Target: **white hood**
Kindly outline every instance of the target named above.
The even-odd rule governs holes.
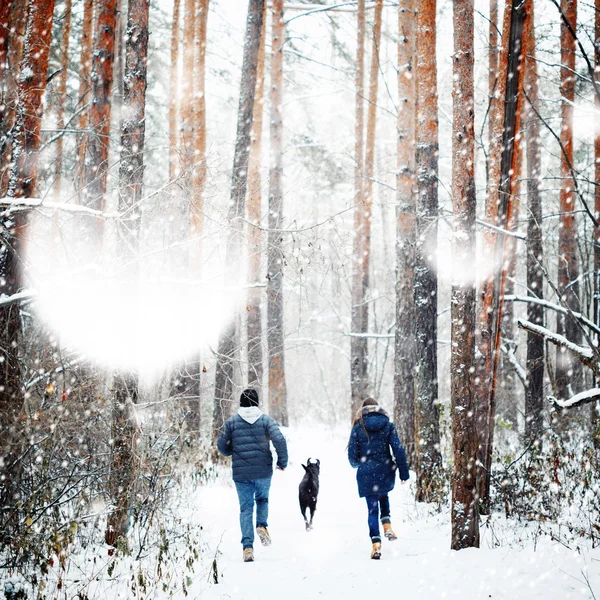
[[[249,407],[239,407],[238,413],[244,420],[250,424],[254,424],[263,414],[259,407],[255,406]]]

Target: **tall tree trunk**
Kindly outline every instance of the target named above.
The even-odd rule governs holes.
[[[92,92],[90,102],[88,144],[85,168],[85,187],[83,191],[84,205],[99,210],[104,209],[107,186],[108,158],[111,116],[111,97],[113,78],[114,51],[117,10],[117,0],[100,0],[96,6],[96,19],[94,48],[92,62]],[[100,247],[103,227],[100,219],[94,219],[89,231],[93,247]]]
[[[483,470],[486,460],[489,405],[489,392],[492,374],[492,334],[491,330],[493,295],[493,268],[494,252],[497,236],[495,231],[486,228],[483,234],[482,254],[486,276],[479,291],[478,325],[476,329],[477,364],[474,384],[478,401],[476,408],[476,419],[478,430],[478,480],[480,499],[484,496],[486,477]],[[502,139],[504,124],[504,103],[506,92],[512,0],[505,0],[502,34],[502,46],[499,53],[495,92],[491,100],[490,109],[487,196],[485,215],[487,223],[494,224],[498,222],[499,188],[502,149]],[[480,503],[480,512],[487,514],[488,508]]]
[[[417,501],[437,501],[442,486],[439,423],[437,368],[437,275],[433,257],[437,250],[438,214],[438,117],[437,94],[436,39],[436,0],[419,0],[417,23],[417,145],[416,160],[417,182],[417,243],[415,251],[414,294],[416,311],[415,328],[415,350],[417,359],[415,365],[415,438],[417,481],[416,493]]]
[[[266,7],[263,20],[258,62],[249,166],[248,211],[248,220],[251,224],[248,230],[248,280],[249,286],[247,301],[248,386],[261,390],[263,377],[262,311],[261,306],[262,290],[259,286],[262,280],[261,275],[262,238],[260,226],[261,220],[261,166],[265,71],[265,49],[267,30]]]
[[[514,2],[511,8],[510,31],[508,41],[507,74],[504,107],[504,125],[502,139],[502,152],[498,195],[499,201],[497,227],[508,231],[514,209],[513,200],[517,169],[518,153],[515,148],[515,141],[520,129],[520,121],[523,99],[523,80],[522,55],[523,29],[525,14],[524,3]],[[497,236],[494,252],[494,276],[492,284],[491,339],[491,377],[489,391],[488,412],[486,421],[485,460],[482,476],[480,503],[483,510],[489,511],[490,503],[490,479],[494,434],[498,371],[501,337],[501,329],[507,274],[507,266],[510,261],[508,254],[510,246],[508,236]]]
[[[571,172],[573,161],[573,109],[575,98],[576,77],[575,73],[576,42],[565,23],[561,19],[561,75],[560,92],[562,100],[561,109],[561,126],[560,139],[563,150],[561,154],[561,178],[558,259],[558,290],[561,295],[561,299],[573,312],[580,312],[579,292],[579,266],[577,240],[577,222],[574,212],[574,184]],[[581,363],[562,348],[558,348],[556,358],[556,382],[559,398],[564,400],[580,390],[582,374]],[[567,315],[559,313],[557,317],[557,333],[566,336],[572,343],[581,344],[581,331],[577,322]],[[560,5],[563,16],[575,31],[577,23],[577,0],[561,0]],[[564,430],[568,410],[554,413],[558,430]]]
[[[76,189],[81,190],[85,184],[85,172],[87,156],[88,135],[87,130],[90,120],[91,107],[85,108],[91,101],[92,91],[92,82],[91,78],[94,12],[94,0],[83,0],[84,8],[81,36],[81,51],[79,65],[79,85],[77,109],[82,111],[78,120],[78,127],[80,131],[78,138],[77,161],[74,177]]]
[[[15,132],[12,142],[12,161],[7,195],[14,198],[32,198],[37,180],[41,125],[43,110],[42,100],[45,89],[55,0],[31,0],[27,5],[27,24],[20,70],[29,76],[19,78],[15,123]],[[20,437],[18,428],[18,417],[23,408],[24,394],[19,353],[21,337],[21,316],[19,302],[0,307],[0,436],[2,447],[3,477],[0,486],[0,501],[2,506],[14,506],[18,488],[18,481],[20,473],[19,455]],[[18,293],[22,286],[23,245],[26,226],[26,212],[17,210],[14,214],[5,215],[1,222],[0,247],[0,294],[8,296]],[[14,527],[12,531],[0,532],[0,538],[16,534]],[[16,517],[6,521],[17,527]]]
[[[194,73],[194,60],[195,38],[196,31],[195,24],[196,11],[195,0],[184,0],[183,31],[183,73],[187,75],[182,78],[181,126],[180,130],[181,150],[183,156],[186,179],[190,189],[192,182],[191,171],[193,167],[194,135],[194,111],[195,107],[194,98],[194,78],[188,75]]]
[[[479,546],[479,522],[476,479],[477,441],[475,415],[476,398],[472,386],[475,350],[476,300],[475,289],[468,275],[476,257],[475,227],[476,215],[474,105],[474,0],[454,0],[453,5],[454,25],[453,88],[453,167],[452,188],[453,210],[453,264],[456,271],[453,278],[451,308],[451,394],[454,470],[452,481],[452,550]]]
[[[180,28],[180,0],[174,0],[173,11],[171,35],[171,57],[170,72],[169,127],[170,152],[169,157],[169,178],[171,181],[175,178],[178,171],[178,159],[177,150],[179,145],[178,136],[179,125],[178,124],[178,118],[180,109],[179,94],[179,50]]]
[[[364,219],[364,74],[365,26],[365,0],[358,0],[357,7],[357,61],[355,77],[355,133],[354,204],[354,228],[355,234],[353,248],[351,314],[351,332],[359,332],[363,330],[364,310],[362,292],[362,275],[361,271],[363,247],[363,237],[360,233]],[[359,337],[351,337],[351,420],[368,394],[368,339]]]
[[[119,179],[120,186],[119,211],[124,215],[119,224],[119,253],[126,270],[125,282],[126,292],[132,299],[137,297],[139,246],[139,237],[144,166],[145,116],[149,27],[149,0],[128,0],[127,37],[125,52],[125,69],[123,83],[123,101],[126,117],[122,121]],[[138,374],[133,372],[116,372],[113,384],[114,392],[112,430],[112,460],[109,485],[113,510],[108,515],[105,539],[108,544],[115,546],[119,539],[126,539],[130,509],[133,502],[137,459],[135,454],[137,431],[133,405],[138,401]]]
[[[415,329],[414,283],[414,258],[416,239],[415,152],[416,103],[415,64],[416,57],[415,0],[409,0],[399,7],[398,38],[398,145],[397,149],[398,167],[396,182],[397,195],[396,200],[396,313],[394,391],[394,419],[411,465],[415,463],[414,398]]]
[[[488,141],[491,148],[491,141],[495,134],[495,125],[496,119],[495,114],[498,103],[497,100],[497,85],[499,72],[499,59],[500,53],[498,43],[498,0],[490,0],[489,5],[489,44],[488,67],[488,93],[489,97],[488,116]],[[487,182],[489,186],[489,166],[486,164]]]
[[[65,120],[64,120],[66,101],[67,84],[69,61],[69,42],[71,27],[72,0],[65,0],[65,4],[63,16],[61,43],[61,50],[62,70],[59,77],[57,93],[57,112],[56,119],[59,132],[63,130],[65,126]],[[60,201],[62,186],[63,144],[63,138],[61,135],[56,141],[56,155],[54,168],[55,174],[55,179],[53,189],[56,200]]]
[[[271,57],[270,145],[269,224],[267,266],[267,335],[268,357],[269,410],[272,417],[284,426],[288,425],[287,389],[285,380],[283,278],[284,260],[282,246],[283,193],[283,123],[282,119],[283,101],[283,47],[285,38],[284,21],[284,0],[273,0],[272,50]]]
[[[526,113],[527,174],[528,214],[527,237],[527,289],[538,298],[543,299],[543,271],[542,206],[540,188],[541,168],[539,106],[539,98],[535,40],[534,0],[528,0],[526,6],[526,15],[524,37],[525,73],[524,87],[527,98]],[[527,380],[525,404],[525,440],[529,442],[541,436],[543,429],[544,398],[543,394],[545,349],[542,336],[527,332]],[[544,312],[541,304],[527,303],[527,320],[535,324],[544,325]]]
[[[594,312],[593,319],[596,324],[600,324],[600,228],[594,227],[594,301],[593,308]],[[594,46],[595,72],[597,76],[597,83],[600,78],[597,75],[600,71],[600,0],[595,0],[595,37]],[[595,181],[600,183],[600,135],[598,135],[598,128],[599,122],[598,113],[600,110],[600,98],[595,93],[596,123],[596,130],[594,141],[595,173]],[[594,443],[596,448],[600,448],[600,402],[596,402],[592,407],[592,411]],[[594,195],[596,220],[600,218],[600,186],[595,186]],[[600,380],[595,383],[600,386]]]
[[[226,261],[229,284],[236,282],[240,267],[240,249],[243,239],[243,228],[241,219],[245,213],[245,200],[247,188],[249,151],[251,143],[251,129],[257,73],[258,60],[264,7],[264,0],[249,0],[240,91],[236,139],[233,164],[229,214],[228,218],[230,230],[226,253]],[[236,326],[237,319],[233,318],[220,335],[218,347],[215,381],[215,390],[213,424],[213,438],[217,436],[231,411],[233,397],[233,362],[237,343]]]
[[[1,98],[3,109],[1,113],[0,130],[0,196],[5,196],[8,190],[11,162],[12,147],[16,131],[15,124],[18,99],[18,90],[20,67],[23,55],[23,44],[26,31],[28,2],[20,0],[21,1],[10,2],[10,29],[7,50],[7,66],[5,72],[5,87],[3,97]]]

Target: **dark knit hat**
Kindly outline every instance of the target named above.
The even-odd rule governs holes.
[[[254,389],[250,388],[243,391],[240,397],[240,406],[244,407],[259,406],[259,397],[257,391]]]

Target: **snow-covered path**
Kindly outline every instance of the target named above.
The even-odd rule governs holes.
[[[286,472],[275,472],[271,489],[269,528],[273,541],[272,547],[264,548],[255,540],[255,563],[242,563],[237,496],[229,479],[198,490],[191,508],[194,519],[202,523],[209,544],[217,553],[219,584],[208,583],[206,571],[193,580],[188,598],[217,599],[235,598],[253,600],[303,600],[317,598],[345,598],[361,600],[375,594],[418,600],[453,598],[464,600],[481,599],[594,598],[583,574],[588,577],[596,596],[600,599],[600,549],[578,553],[544,536],[533,543],[490,549],[493,535],[513,539],[520,534],[500,520],[494,531],[483,531],[482,550],[449,551],[450,528],[447,514],[425,516],[428,509],[414,504],[412,486],[398,484],[391,494],[392,520],[399,540],[391,543],[384,539],[382,561],[371,561],[364,499],[358,499],[354,472],[346,461],[346,437],[326,429],[292,429],[286,433],[290,451],[290,464]],[[306,533],[298,505],[298,485],[303,475],[301,464],[310,456],[321,459],[321,486],[314,530]]]

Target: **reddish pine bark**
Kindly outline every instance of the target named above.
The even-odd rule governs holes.
[[[228,218],[230,230],[226,253],[227,272],[230,285],[237,280],[239,271],[240,247],[243,236],[242,218],[245,213],[245,202],[247,189],[248,161],[251,142],[251,128],[255,93],[259,51],[264,7],[264,0],[249,0],[240,88],[240,95],[233,166],[229,213]],[[213,438],[217,437],[224,423],[230,414],[233,400],[233,362],[238,340],[235,320],[232,320],[222,332],[219,340],[217,356],[213,421]]]
[[[353,248],[351,312],[351,328],[353,332],[364,331],[364,312],[362,292],[361,255],[365,251],[362,247],[363,237],[357,233],[361,230],[363,219],[362,210],[364,199],[364,62],[365,36],[365,0],[358,0],[357,7],[357,63],[355,77],[355,135],[354,202],[355,206],[354,217],[354,229],[356,233]],[[368,358],[368,342],[366,338],[352,337],[350,341],[351,349],[351,420],[353,420],[357,410],[368,394],[368,380],[367,376]]]
[[[414,299],[414,256],[416,241],[415,149],[416,107],[415,65],[416,53],[415,0],[410,0],[400,7],[398,13],[398,146],[397,150],[398,168],[396,181],[397,195],[396,224],[396,313],[394,391],[394,420],[397,426],[400,438],[406,450],[410,465],[414,463],[415,456],[414,431],[414,364],[415,360],[414,331],[415,312]]]
[[[451,395],[454,471],[452,481],[452,550],[479,546],[479,534],[476,467],[477,453],[477,441],[475,415],[476,398],[472,386],[472,368],[474,370],[476,309],[475,289],[468,277],[462,280],[456,274],[452,289],[451,312],[452,329],[451,372]],[[468,272],[468,265],[473,265],[476,257],[475,247],[476,199],[475,177],[474,92],[474,0],[453,0],[454,25],[453,88],[453,166],[452,189],[453,211],[453,263],[464,273]]]
[[[261,299],[264,294],[259,285],[263,279],[261,275],[262,238],[260,226],[261,220],[261,165],[265,72],[265,49],[267,30],[266,7],[263,19],[261,38],[258,61],[249,165],[248,203],[247,216],[250,223],[248,230],[248,279],[249,287],[247,299],[248,380],[248,386],[259,389],[262,387],[263,371],[262,319]]]
[[[436,34],[436,0],[419,0],[417,25],[417,147],[416,160],[417,182],[417,243],[415,253],[415,275],[414,292],[416,312],[415,327],[415,342],[416,362],[414,383],[415,387],[415,438],[417,479],[416,500],[429,502],[438,500],[442,485],[441,470],[437,370],[437,275],[433,258],[437,249],[438,189],[438,120],[437,97]]]
[[[576,75],[575,74],[576,41],[563,21],[561,19],[561,74],[560,93],[563,100],[561,106],[561,126],[560,139],[562,147],[561,160],[561,178],[558,253],[558,290],[561,295],[561,301],[576,313],[580,311],[579,292],[579,266],[577,240],[577,222],[574,212],[574,183],[571,172],[573,161],[573,105],[575,98]],[[580,391],[582,374],[581,363],[568,352],[559,347],[556,357],[556,385],[559,398],[563,400]],[[559,313],[557,317],[557,332],[576,344],[581,344],[581,332],[576,320]],[[575,31],[577,22],[577,0],[561,0],[560,6],[563,16]],[[562,430],[568,412],[554,413],[557,419],[556,425]]]
[[[65,121],[64,117],[65,113],[67,85],[69,53],[69,40],[71,28],[71,18],[72,0],[65,0],[65,6],[63,16],[61,43],[61,48],[62,70],[60,74],[57,89],[57,110],[56,119],[59,132],[65,128]],[[61,135],[56,141],[56,155],[54,168],[55,178],[53,189],[54,195],[57,201],[60,201],[62,185],[63,143],[63,138]]]
[[[176,177],[178,162],[177,149],[179,145],[178,134],[178,119],[180,107],[179,96],[179,49],[180,27],[180,0],[174,0],[172,25],[171,34],[171,50],[170,81],[169,122],[169,137],[170,143],[169,166],[169,179],[172,180]]]
[[[541,166],[540,141],[540,124],[537,114],[539,110],[539,98],[534,25],[535,21],[533,0],[527,0],[524,37],[525,69],[524,89],[527,96],[526,109],[526,122],[525,126],[527,146],[527,195],[528,201],[527,252],[527,289],[538,298],[543,298],[543,272],[541,267],[543,258],[542,221],[542,206],[540,188]],[[540,336],[527,331],[527,380],[525,404],[525,437],[528,442],[541,436],[543,429],[544,397],[544,362],[545,358],[544,339]],[[544,325],[544,311],[540,305],[529,303],[527,307],[527,320],[535,324]]]
[[[282,118],[283,100],[283,47],[285,39],[284,18],[284,0],[273,0],[273,6],[271,66],[270,131],[269,221],[267,265],[267,329],[269,408],[271,416],[285,427],[289,424],[285,375],[283,280],[283,270],[284,262],[281,231],[283,216],[283,122]]]
[[[196,28],[195,23],[196,12],[195,0],[184,0],[183,29],[183,68],[181,110],[180,136],[182,157],[184,161],[184,169],[188,178],[188,186],[191,186],[191,172],[193,161],[194,139],[194,78],[188,75],[194,73],[194,53]]]
[[[91,72],[92,66],[93,27],[94,17],[94,0],[83,0],[84,7],[81,36],[81,49],[79,65],[79,85],[77,109],[81,111],[78,121],[78,127],[81,132],[78,137],[77,162],[74,176],[76,189],[81,189],[85,183],[84,178],[88,139],[87,130],[89,122],[90,107],[85,108],[91,100],[92,90]]]

